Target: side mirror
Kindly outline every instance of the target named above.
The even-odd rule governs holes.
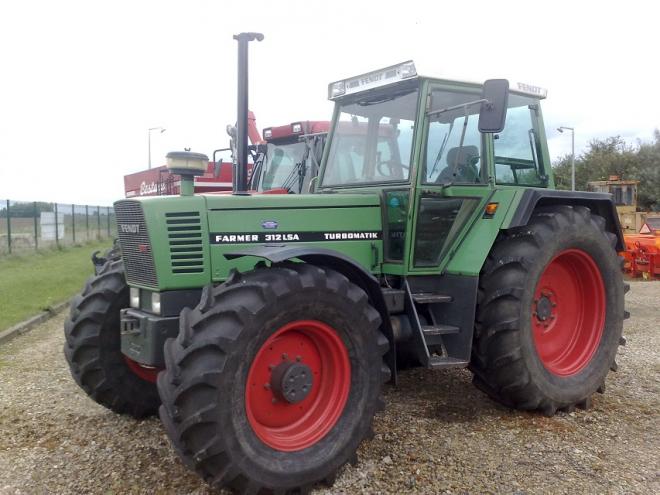
[[[481,103],[478,126],[480,132],[485,133],[500,133],[504,128],[507,110],[509,93],[509,82],[505,79],[491,79],[484,82],[482,93],[482,98],[488,101]]]

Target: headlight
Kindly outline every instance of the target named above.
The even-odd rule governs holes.
[[[161,314],[161,304],[160,293],[156,292],[152,292],[151,301],[152,311],[157,314]]]
[[[403,79],[417,76],[416,68],[413,62],[412,61],[401,64],[399,68],[399,74],[402,80]]]
[[[266,128],[268,129],[264,129],[263,134],[264,139],[268,139],[272,138],[272,129],[270,128]]]
[[[345,81],[337,81],[339,82],[331,83],[329,86],[329,93],[328,98],[331,99],[342,95],[345,94],[346,90],[345,85]]]
[[[292,124],[292,132],[295,133],[301,133],[302,131],[302,124],[300,123],[296,123]]]
[[[131,287],[130,290],[130,304],[129,302],[130,307],[134,308],[139,309],[140,305],[140,290],[137,288]]]

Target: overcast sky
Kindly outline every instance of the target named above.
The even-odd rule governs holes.
[[[306,119],[330,119],[332,107],[326,98],[328,82],[413,58],[422,74],[472,80],[502,77],[546,87],[550,93],[543,105],[552,158],[570,152],[570,136],[553,130],[560,125],[575,126],[577,154],[591,138],[620,134],[630,140],[651,138],[654,128],[660,128],[660,81],[657,54],[660,4],[652,1],[544,2],[353,1],[143,1],[69,1],[3,0],[0,6],[0,198],[85,203],[108,205],[123,196],[123,175],[147,168],[147,128],[164,125],[166,133],[152,135],[153,164],[163,164],[166,152],[188,147],[207,154],[228,144],[225,127],[236,120],[236,44],[231,35],[243,31],[262,31],[266,40],[250,45],[250,107],[256,114],[259,128]]]

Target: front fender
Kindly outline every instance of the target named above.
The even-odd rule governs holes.
[[[386,360],[391,370],[392,381],[396,384],[396,350],[393,331],[388,309],[378,279],[349,257],[340,252],[329,249],[309,247],[294,247],[283,245],[281,246],[264,246],[242,249],[236,252],[225,253],[224,258],[231,260],[246,256],[257,257],[276,263],[297,259],[310,264],[326,267],[341,273],[353,283],[359,286],[367,293],[371,305],[380,313],[382,322],[381,329],[389,340],[390,348],[386,356]]]

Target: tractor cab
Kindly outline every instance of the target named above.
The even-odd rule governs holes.
[[[329,124],[329,121],[303,121],[281,126],[263,129],[263,136],[266,144],[259,147],[260,152],[250,179],[249,190],[258,192],[273,191],[279,191],[296,194],[309,192],[310,182],[317,175]]]
[[[329,97],[336,105],[331,132],[318,185],[318,192],[375,192],[381,195],[383,205],[384,271],[439,272],[455,261],[450,271],[466,271],[461,258],[484,255],[488,248],[484,243],[484,253],[462,253],[457,250],[467,226],[482,218],[503,218],[507,210],[499,208],[500,199],[512,200],[516,186],[548,188],[552,182],[539,101],[545,96],[545,90],[529,85],[517,85],[511,88],[501,80],[490,80],[484,85],[420,77],[411,61],[402,64],[330,84]],[[478,266],[471,264],[470,273],[478,274]],[[487,222],[483,228],[489,231]]]

